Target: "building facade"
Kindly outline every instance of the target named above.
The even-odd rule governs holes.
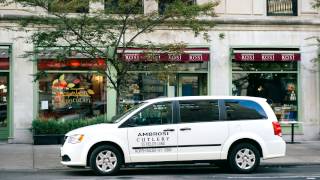
[[[300,122],[296,128],[296,138],[303,140],[311,140],[320,139],[320,101],[319,64],[314,60],[317,56],[318,50],[314,36],[320,36],[320,26],[319,13],[311,7],[311,0],[221,0],[216,10],[218,17],[211,20],[217,24],[209,33],[211,41],[209,42],[200,37],[194,37],[192,33],[186,30],[170,30],[160,28],[152,33],[140,36],[137,41],[141,43],[148,41],[159,43],[185,42],[188,47],[182,55],[178,56],[162,55],[165,59],[184,61],[175,72],[164,78],[159,72],[146,71],[143,67],[131,70],[132,75],[127,88],[124,88],[121,100],[123,108],[136,101],[162,96],[213,95],[239,95],[265,97],[271,104],[279,120],[285,122],[294,120]],[[0,139],[6,141],[14,143],[32,143],[32,134],[30,130],[32,120],[38,117],[66,119],[106,114],[109,119],[115,114],[115,91],[107,87],[107,80],[103,77],[88,73],[94,70],[104,68],[105,64],[98,60],[91,61],[75,54],[70,62],[64,63],[55,62],[50,56],[50,52],[43,52],[38,62],[33,62],[23,56],[26,51],[34,50],[34,46],[25,40],[33,33],[19,30],[16,24],[10,21],[10,17],[24,16],[33,13],[46,14],[47,12],[37,8],[28,9],[15,4],[0,7],[0,108]],[[157,2],[152,0],[144,0],[144,13],[149,12],[159,8]],[[48,72],[48,76],[34,83],[32,75],[41,70]],[[131,59],[138,59],[142,49],[131,49],[126,58]],[[75,90],[65,98],[58,95],[65,92],[61,89],[72,86]],[[105,8],[103,4],[90,3],[89,9]],[[290,134],[290,129],[283,124],[285,134]],[[70,109],[70,104],[78,104],[77,108]],[[206,0],[198,0],[194,3],[208,2]]]

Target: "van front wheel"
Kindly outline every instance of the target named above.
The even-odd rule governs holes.
[[[90,159],[90,165],[92,170],[98,175],[112,175],[116,174],[119,170],[122,163],[122,158],[119,151],[115,147],[108,145],[104,145],[96,148],[92,153]]]
[[[233,149],[232,148],[228,157],[228,160],[231,170],[236,173],[250,173],[254,171],[259,166],[260,162],[260,156],[259,152],[256,147],[251,144],[247,143],[243,143],[235,145]]]

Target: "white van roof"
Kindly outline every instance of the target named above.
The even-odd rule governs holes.
[[[265,103],[266,99],[264,98],[257,97],[245,96],[184,96],[182,97],[162,97],[146,100],[144,101],[147,102],[159,102],[166,101],[183,100],[199,100],[222,99],[230,99],[247,100],[260,101],[264,101]]]

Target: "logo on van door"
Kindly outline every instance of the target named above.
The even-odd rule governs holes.
[[[139,132],[138,135],[137,140],[136,138],[137,143],[141,144],[142,147],[161,146],[167,145],[166,144],[166,142],[169,141],[170,137],[169,136],[169,132]]]
[[[139,132],[137,135],[136,141],[137,143],[141,147],[133,147],[136,153],[149,152],[169,152],[173,149],[167,146],[167,142],[169,142],[170,138],[170,133],[168,132]],[[163,148],[161,147],[164,146]]]

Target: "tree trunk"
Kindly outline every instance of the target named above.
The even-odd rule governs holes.
[[[116,88],[116,114],[117,116],[120,112],[120,98],[121,96],[120,89]]]

